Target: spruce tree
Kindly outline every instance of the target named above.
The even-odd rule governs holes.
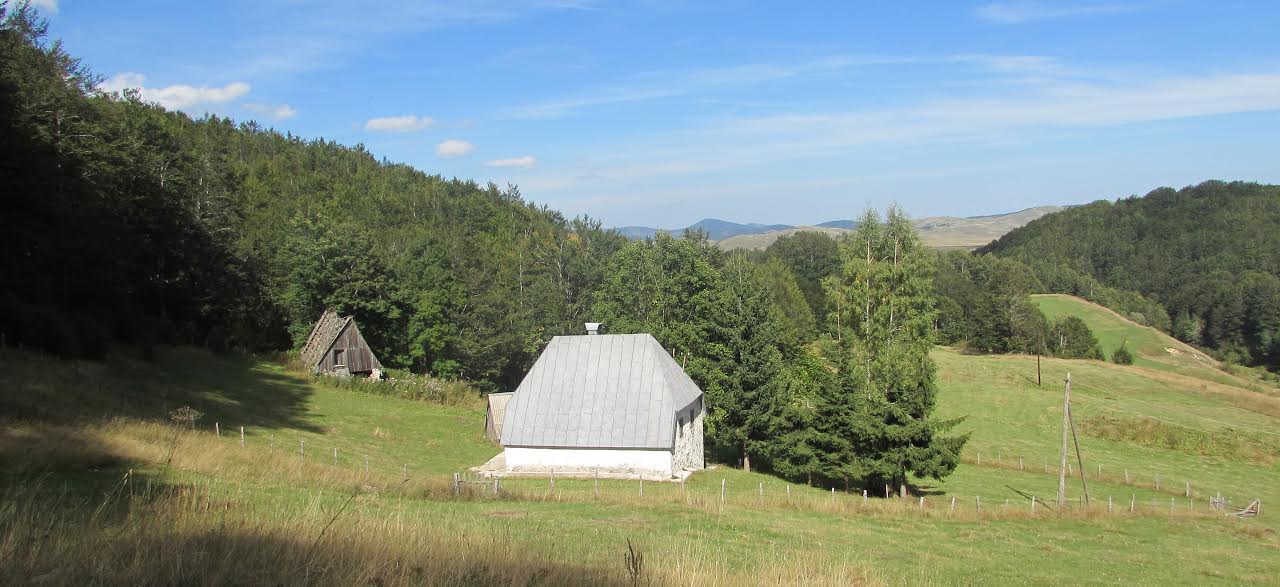
[[[945,437],[940,435],[958,422],[931,419],[936,404],[935,365],[928,355],[935,337],[931,258],[907,217],[896,207],[890,209],[885,223],[874,210],[864,214],[855,233],[841,243],[841,270],[827,282],[832,325],[836,326],[839,401],[828,407],[834,411],[823,418],[832,435],[842,441],[835,447],[850,452],[848,461],[829,463],[823,472],[826,476],[847,481],[857,479],[872,483],[906,484],[909,474],[940,479],[954,470],[967,437]]]

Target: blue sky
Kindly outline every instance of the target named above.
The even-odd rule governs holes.
[[[1134,194],[1216,178],[1280,182],[1280,41],[1280,2],[1140,0],[949,2],[716,2],[555,0],[446,2],[265,0],[191,3],[43,0],[36,2],[68,49],[107,79],[106,88],[141,87],[144,97],[198,116],[205,111],[259,122],[300,135],[364,145],[376,155],[440,175],[517,184],[526,198],[572,215],[589,214],[611,225],[683,226],[704,217],[799,224],[854,217],[866,207],[899,203],[914,216],[988,214]]]

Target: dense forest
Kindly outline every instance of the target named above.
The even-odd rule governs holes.
[[[1139,321],[1160,328],[1189,343],[1213,349],[1222,358],[1233,362],[1280,367],[1280,186],[1212,181],[1178,190],[1163,187],[1144,196],[1093,203],[1048,215],[1012,232],[978,252],[1020,261],[1031,267],[1046,291],[1070,293],[1101,302]]]
[[[707,394],[708,448],[723,461],[770,469],[787,477],[828,484],[905,483],[909,474],[941,478],[955,469],[965,437],[943,436],[954,423],[934,421],[934,367],[927,354],[936,337],[933,286],[934,259],[901,212],[866,213],[857,232],[839,243],[820,240],[822,262],[806,264],[795,254],[725,255],[700,232],[632,242],[590,218],[571,218],[525,201],[517,189],[447,179],[376,158],[363,148],[311,140],[211,115],[195,118],[144,102],[135,94],[102,93],[99,78],[47,37],[44,24],[24,4],[0,14],[0,188],[7,204],[0,231],[7,254],[0,257],[0,341],[76,357],[101,357],[114,345],[146,352],[160,343],[198,345],[218,350],[279,351],[297,348],[325,308],[353,315],[384,365],[442,377],[467,379],[490,391],[512,389],[552,335],[580,333],[584,321],[602,321],[610,333],[649,332],[674,353]]]

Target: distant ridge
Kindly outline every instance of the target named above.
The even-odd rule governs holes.
[[[687,230],[702,230],[723,249],[764,249],[779,238],[800,232],[821,232],[836,236],[853,230],[857,223],[853,220],[833,220],[810,226],[796,226],[781,224],[739,223],[717,219],[704,219],[685,228],[668,229],[634,226],[615,228],[619,233],[632,240],[651,238],[661,232],[678,236]],[[1005,214],[964,217],[927,217],[913,221],[927,245],[937,248],[977,248],[999,238],[1010,231],[1045,215],[1065,209],[1059,206],[1040,206]]]

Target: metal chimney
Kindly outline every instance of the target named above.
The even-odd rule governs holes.
[[[603,323],[591,323],[589,322],[584,324],[588,335],[599,335],[599,330]]]

